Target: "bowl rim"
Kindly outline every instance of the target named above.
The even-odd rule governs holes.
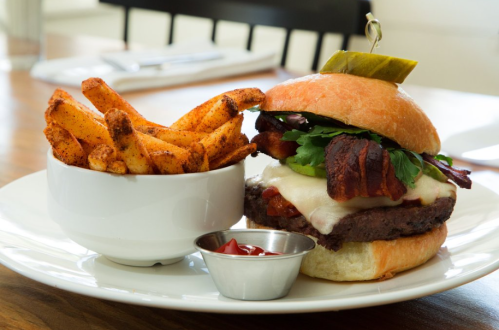
[[[49,148],[47,152],[47,162],[52,161],[58,166],[76,170],[85,173],[92,175],[99,175],[115,177],[135,177],[148,178],[169,177],[181,177],[185,176],[194,177],[198,176],[203,177],[210,175],[222,174],[233,170],[239,166],[244,166],[245,159],[235,164],[218,169],[212,170],[205,172],[174,174],[118,174],[107,172],[103,172],[71,165],[69,165],[60,160],[55,157],[53,153],[52,148]]]
[[[193,243],[194,247],[203,254],[213,256],[219,258],[243,260],[260,260],[283,259],[293,258],[305,255],[313,250],[316,246],[316,242],[310,237],[300,233],[274,229],[227,229],[223,230],[214,231],[198,236]],[[310,247],[299,252],[291,253],[286,253],[275,255],[258,256],[252,255],[236,255],[220,253],[203,248],[198,245],[199,241],[206,236],[213,235],[219,233],[224,233],[226,232],[233,232],[240,233],[249,232],[258,234],[259,233],[267,235],[272,234],[292,236],[300,236],[306,238],[311,243]]]

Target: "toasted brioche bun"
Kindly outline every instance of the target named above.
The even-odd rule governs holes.
[[[405,91],[396,84],[376,79],[367,78],[346,74],[314,74],[287,81],[275,86],[266,92],[266,98],[260,108],[265,111],[288,111],[307,112],[335,119],[346,124],[369,130],[396,142],[402,147],[420,154],[424,152],[435,156],[440,150],[440,141],[435,128],[422,110]]]
[[[335,252],[317,244],[315,249],[306,255],[302,263],[300,272],[309,276],[336,281],[360,281],[391,278],[395,274],[421,265],[437,254],[447,235],[447,228],[445,222],[442,226],[424,234],[387,241],[381,240],[370,242],[353,242],[345,243],[339,251]],[[247,228],[274,229],[259,225],[247,218]]]

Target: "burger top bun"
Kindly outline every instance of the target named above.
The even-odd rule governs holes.
[[[397,142],[402,147],[417,153],[427,153],[435,156],[440,150],[440,140],[435,128],[422,110],[405,91],[396,84],[380,80],[339,73],[330,74],[314,74],[286,81],[270,89],[266,94],[266,98],[260,108],[265,111],[288,111],[307,112],[332,118],[349,125],[369,130]]]

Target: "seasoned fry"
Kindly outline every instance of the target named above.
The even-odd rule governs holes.
[[[154,166],[152,161],[146,148],[139,137],[137,132],[133,128],[132,123],[126,112],[116,109],[111,109],[104,114],[106,122],[115,147],[129,170],[133,174],[154,174]]]
[[[241,133],[241,128],[243,120],[243,114],[239,114],[239,115],[233,118],[217,129],[209,135],[200,141],[204,146],[206,148],[206,152],[210,161],[219,157],[220,157],[229,150],[234,149],[234,144],[236,140]]]
[[[60,88],[57,88],[53,93],[51,97],[48,102],[49,105],[52,105],[56,99],[60,99],[58,98],[65,99],[71,97],[69,93]]]
[[[165,127],[147,126],[138,126],[134,128],[140,132],[154,137],[177,146],[182,147],[188,147],[194,142],[199,142],[200,140],[208,135],[208,133],[199,132],[183,131]]]
[[[83,104],[79,102],[75,99],[68,93],[64,90],[60,88],[57,88],[52,95],[48,103],[50,105],[54,104],[56,99],[63,99],[65,100],[73,106],[84,112],[88,113],[93,118],[102,124],[106,123],[105,122],[103,117],[98,115],[97,113],[91,110]],[[47,120],[47,116],[46,114],[46,118]]]
[[[265,94],[261,90],[257,88],[246,88],[242,89],[237,89],[223,94],[228,96],[234,100],[236,104],[239,111],[245,110],[261,103],[262,103],[265,98]]]
[[[184,171],[187,173],[202,172],[209,171],[209,159],[205,148],[202,143],[196,142],[191,145],[188,160],[184,165]]]
[[[95,149],[97,145],[91,144],[83,140],[79,139],[77,139],[80,144],[87,155],[90,155],[94,149]]]
[[[78,141],[71,133],[54,123],[51,123],[45,128],[44,133],[58,159],[69,165],[72,165],[82,167],[88,167],[87,159],[87,155]]]
[[[73,134],[77,138],[85,141],[94,145],[103,144],[113,145],[113,142],[105,125],[102,124],[94,120],[92,116],[72,104],[66,100],[62,99],[56,99],[52,105],[48,109],[48,115],[59,125]]]
[[[52,150],[53,152],[54,157],[61,161],[62,162],[66,163],[67,164],[64,160],[57,152],[55,149]]]
[[[203,157],[202,161],[198,169],[198,172],[206,172],[210,170],[209,165],[209,160],[208,155],[206,152],[206,150],[204,150]],[[202,146],[202,144],[198,143],[197,144]]]
[[[265,99],[265,95],[259,88],[246,88],[242,89],[238,89],[220,94],[207,101],[193,109],[184,115],[169,127],[174,129],[181,130],[194,131],[201,122],[207,113],[213,108],[214,104],[221,100],[225,96],[231,98],[236,104],[238,110],[242,111],[256,105],[261,103]]]
[[[138,136],[148,151],[149,152],[158,152],[167,151],[175,155],[179,160],[184,161],[187,159],[189,153],[187,150],[167,142],[161,140],[146,134],[136,131]]]
[[[108,164],[107,168],[107,172],[113,173],[116,174],[126,174],[128,173],[128,169],[124,161],[117,160]]]
[[[82,82],[82,92],[102,114],[106,114],[110,109],[117,108],[127,113],[134,126],[144,125],[153,126],[162,126],[147,120],[135,109],[119,94],[109,86],[100,78],[90,78]]]
[[[226,155],[213,160],[210,164],[210,170],[212,170],[232,165],[237,163],[244,159],[249,155],[257,151],[257,146],[254,142],[240,147]]]
[[[257,88],[238,89],[217,95],[190,111],[169,127],[150,122],[139,113],[124,99],[100,78],[89,78],[82,83],[82,92],[104,116],[92,110],[74,99],[71,95],[61,88],[55,90],[49,100],[49,105],[45,112],[46,128],[44,132],[52,147],[54,156],[67,164],[88,168],[98,171],[119,174],[174,174],[203,172],[237,163],[255,150],[254,144],[249,145],[249,140],[241,131],[243,116],[240,112],[263,101],[265,95]]]
[[[184,115],[170,126],[170,128],[178,130],[193,131],[199,124],[207,113],[211,110],[213,106],[220,98],[219,96],[211,99],[198,106],[190,111]]]
[[[48,105],[50,106],[45,110],[44,115],[45,121],[47,125],[47,126],[51,124],[52,122],[53,124],[53,121],[50,115],[50,110],[52,106]]]
[[[183,168],[184,162],[179,159],[172,153],[168,151],[157,151],[152,153],[151,151],[150,156],[157,168],[160,174],[181,174],[185,172]]]
[[[249,140],[247,136],[246,135],[241,133],[235,142],[238,147],[248,144],[249,144]]]
[[[195,129],[196,132],[203,132],[210,133],[238,114],[238,109],[236,104],[234,100],[228,96],[224,95],[220,100],[215,103],[210,111],[205,115],[203,119]]]
[[[234,137],[231,143],[227,143],[226,146],[221,153],[222,154],[221,158],[224,155],[226,155],[243,146],[248,144],[249,140],[246,135],[241,133],[237,136],[236,135],[235,137],[236,133],[235,131],[234,136]]]
[[[90,155],[97,147],[98,146],[102,144],[92,144],[87,142],[87,141],[80,139],[78,139],[78,141],[81,145],[82,147],[85,151],[87,155]],[[120,156],[116,151],[114,147],[114,145],[105,145],[114,150],[114,154],[113,154],[116,160],[121,160]]]
[[[89,154],[88,159],[90,169],[104,172],[108,169],[109,164],[116,160],[116,155],[115,149],[109,146],[101,144],[99,145]]]
[[[235,129],[234,130],[231,135],[229,140],[222,146],[220,155],[219,156],[228,154],[229,153],[241,146],[243,141],[241,138],[242,132],[241,134],[242,118],[241,121],[236,123]]]

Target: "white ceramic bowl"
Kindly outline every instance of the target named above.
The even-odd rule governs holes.
[[[176,175],[117,175],[89,170],[67,165],[55,158],[50,149],[47,156],[48,200],[48,212],[51,217],[73,241],[118,263],[137,266],[149,266],[157,263],[169,264],[182,260],[184,256],[194,252],[193,242],[195,238],[205,233],[229,228],[240,220],[243,214],[244,192],[244,162],[225,168],[208,172]]]

